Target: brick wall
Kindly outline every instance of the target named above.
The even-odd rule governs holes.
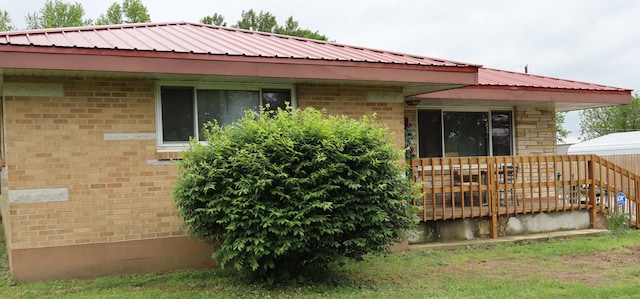
[[[13,249],[87,244],[150,239],[184,235],[178,229],[182,222],[176,215],[171,195],[178,171],[172,164],[157,159],[180,156],[175,152],[158,152],[155,138],[156,124],[155,85],[151,79],[63,78],[45,78],[5,77],[5,83],[32,83],[61,85],[64,93],[58,96],[4,96],[7,188],[11,197],[23,198],[25,202],[4,203],[8,210],[10,227],[10,244]],[[297,87],[299,107],[325,108],[330,114],[342,114],[354,117],[376,113],[379,121],[387,123],[399,150],[403,147],[403,103],[370,102],[369,91],[400,93],[397,88],[375,88],[366,86],[307,84]],[[49,200],[30,201],[36,195]]]
[[[177,231],[180,223],[172,207],[171,191],[175,180],[175,165],[148,165],[148,161],[155,159],[156,149],[155,133],[156,129],[154,90],[153,80],[81,78],[39,78],[5,77],[5,82],[29,82],[61,84],[65,92],[62,96],[4,96],[6,159],[9,193],[27,190],[33,194],[43,193],[43,197],[52,196],[50,190],[66,190],[68,197],[41,202],[11,203],[8,210],[11,227],[11,244],[13,248],[56,246],[157,238],[183,234]],[[146,133],[152,138],[127,140],[107,136]]]
[[[401,98],[400,102],[374,102],[368,99],[368,93],[372,91],[395,93],[401,93],[402,89],[395,87],[377,87],[357,85],[331,84],[301,84],[297,88],[298,107],[303,109],[309,107],[313,107],[319,109],[325,109],[329,114],[336,115],[345,115],[350,117],[359,118],[365,115],[371,115],[375,113],[379,122],[386,123],[390,132],[393,134],[393,141],[399,151],[404,148],[404,103]]]

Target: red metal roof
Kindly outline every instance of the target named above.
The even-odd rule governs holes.
[[[497,88],[502,87],[517,87],[540,88],[578,90],[611,91],[627,91],[628,89],[601,85],[575,81],[522,73],[486,68],[480,68],[478,74],[479,86],[492,86]]]
[[[478,73],[478,84],[465,86],[460,88],[445,90],[422,94],[414,97],[416,99],[426,99],[421,103],[426,105],[455,106],[512,106],[554,104],[556,111],[566,111],[620,104],[629,104],[631,100],[631,90],[627,89],[555,78],[487,68],[479,68]]]
[[[252,57],[345,62],[357,62],[405,65],[446,67],[480,67],[475,65],[434,58],[392,52],[288,36],[201,24],[182,22],[177,23],[155,23],[125,24],[89,27],[77,27],[7,32],[0,32],[0,45],[25,46],[44,48],[62,48],[112,50],[139,52],[161,52],[226,56]]]

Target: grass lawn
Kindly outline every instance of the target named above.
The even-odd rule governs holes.
[[[235,272],[226,270],[190,271],[158,275],[116,276],[87,281],[60,281],[41,283],[18,283],[10,279],[5,248],[1,246],[0,298],[238,298],[417,298],[548,298],[553,297],[576,298],[640,298],[640,230],[624,230],[611,235],[578,238],[565,240],[553,239],[545,243],[513,244],[498,244],[447,251],[440,250],[411,252],[384,256],[370,256],[364,262],[347,264],[344,268],[336,268],[320,281],[296,286],[283,286],[272,288],[259,284],[249,282]]]

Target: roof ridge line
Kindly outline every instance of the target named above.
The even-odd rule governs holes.
[[[70,31],[79,31],[81,32],[86,31],[103,30],[117,28],[128,28],[151,27],[164,26],[169,25],[194,24],[198,24],[182,21],[177,22],[159,22],[137,23],[110,24],[104,25],[73,26],[73,27],[48,28],[30,29],[26,29],[11,31],[0,32],[0,35],[11,36],[15,35],[34,34],[42,34],[55,32],[56,33],[60,33]]]

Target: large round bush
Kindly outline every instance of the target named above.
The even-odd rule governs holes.
[[[247,269],[260,277],[281,279],[310,267],[324,267],[332,262],[347,259],[361,259],[365,254],[386,251],[391,244],[402,240],[404,232],[414,224],[409,203],[413,197],[411,185],[399,164],[403,152],[394,150],[386,128],[368,117],[358,120],[328,115],[315,109],[300,110],[288,109],[277,112],[247,113],[242,119],[232,125],[221,127],[216,124],[208,124],[205,129],[206,145],[193,141],[190,148],[179,163],[181,174],[174,192],[174,197],[189,234],[213,245],[213,257],[221,266],[230,265],[237,269]]]

